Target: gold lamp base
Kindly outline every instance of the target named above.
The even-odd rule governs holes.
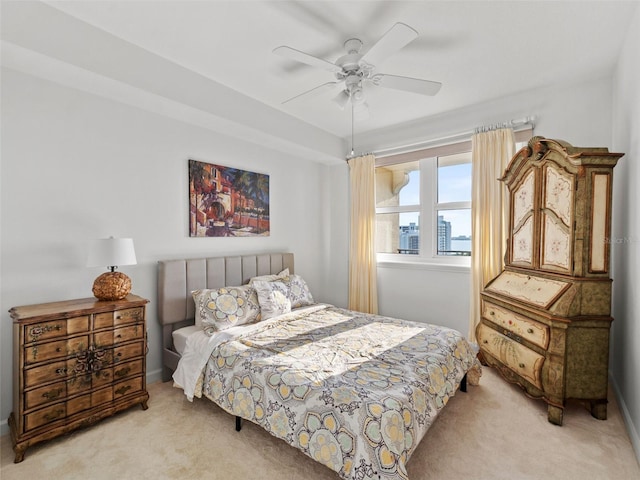
[[[129,277],[123,273],[113,271],[115,272],[106,272],[95,279],[92,289],[94,296],[100,300],[119,300],[124,298],[131,292],[131,281]]]

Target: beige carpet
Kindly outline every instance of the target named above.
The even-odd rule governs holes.
[[[22,463],[14,464],[9,436],[1,438],[1,479],[193,479],[338,480],[337,475],[251,423],[245,421],[241,433],[234,432],[234,418],[207,400],[186,401],[181,391],[166,383],[149,385],[150,398],[148,411],[135,407],[92,427],[28,449]],[[519,388],[502,381],[495,371],[485,368],[479,387],[469,387],[469,394],[458,393],[449,403],[420,444],[408,464],[410,480],[473,479],[615,480],[640,479],[640,470],[617,405],[611,395],[608,421],[595,420],[580,404],[571,404],[565,413],[564,427],[548,424],[545,403],[526,398]]]

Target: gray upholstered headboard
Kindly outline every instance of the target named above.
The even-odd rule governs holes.
[[[189,259],[164,260],[158,262],[158,318],[163,327],[163,380],[168,382],[178,363],[179,355],[173,350],[172,330],[194,324],[195,306],[191,294],[192,290],[207,288],[217,288],[225,286],[234,286],[246,284],[250,278],[259,275],[276,274],[286,268],[294,274],[294,257],[292,253],[273,253],[265,254]]]

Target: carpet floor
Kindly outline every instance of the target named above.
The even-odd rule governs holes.
[[[250,422],[244,422],[241,433],[234,432],[235,419],[204,398],[189,403],[180,390],[172,387],[170,383],[149,384],[150,401],[147,412],[135,407],[90,427],[28,449],[23,463],[15,464],[9,435],[1,437],[0,479],[7,480],[45,478],[68,479],[190,479],[339,480],[337,475]],[[454,480],[459,479],[488,480],[635,480],[640,479],[640,469],[615,399],[610,395],[607,421],[595,420],[580,403],[570,403],[565,411],[563,427],[554,426],[547,421],[546,403],[526,398],[519,388],[503,381],[494,370],[485,367],[478,387],[470,386],[468,393],[457,393],[431,427],[408,463],[410,480]]]

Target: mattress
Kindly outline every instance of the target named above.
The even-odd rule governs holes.
[[[172,332],[173,342],[174,347],[177,353],[181,355],[183,354],[186,346],[187,339],[191,334],[195,332],[202,331],[202,326],[191,325],[193,326],[184,327],[176,330]]]

